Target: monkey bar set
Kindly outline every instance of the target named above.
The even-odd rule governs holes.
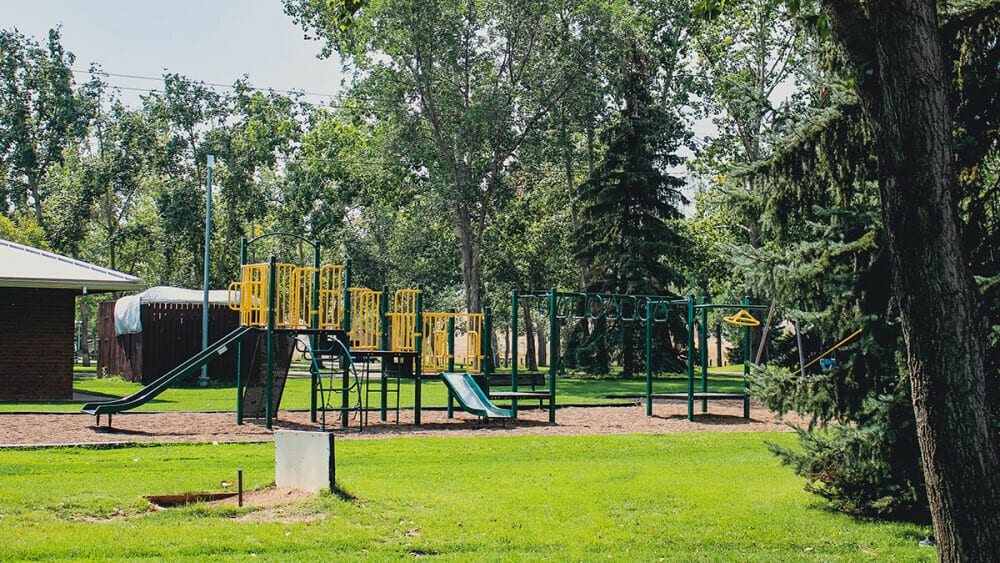
[[[647,416],[652,416],[653,399],[685,399],[687,403],[687,418],[693,421],[696,400],[701,400],[701,412],[707,412],[708,400],[735,399],[744,401],[744,418],[750,418],[750,402],[747,383],[749,373],[750,335],[751,319],[756,321],[748,311],[769,309],[769,305],[753,305],[747,297],[742,304],[721,303],[714,304],[703,298],[697,303],[693,294],[681,299],[674,296],[579,292],[564,292],[554,288],[544,291],[511,292],[511,333],[517,335],[519,303],[521,299],[535,300],[541,315],[549,320],[549,353],[548,391],[544,395],[550,399],[550,422],[555,422],[556,375],[559,369],[559,339],[560,325],[570,320],[598,320],[645,323],[644,342],[645,346],[646,390],[644,396]],[[711,309],[735,309],[740,309],[731,322],[744,328],[744,390],[738,393],[710,392],[708,387],[707,352],[708,327],[707,314]],[[683,308],[686,313],[687,329],[687,370],[688,386],[686,393],[653,393],[653,328],[655,324],[668,322],[671,307]],[[518,367],[516,360],[512,364],[511,392],[520,398],[531,398],[525,393],[518,393],[517,376]],[[695,337],[699,339],[701,382],[696,386]],[[517,359],[517,339],[513,338],[511,344],[513,358]],[[514,397],[512,408],[516,414],[518,400]],[[695,330],[696,318],[700,315],[698,335]]]

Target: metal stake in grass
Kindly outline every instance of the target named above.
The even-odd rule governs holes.
[[[238,507],[243,507],[243,468],[237,468],[238,478]]]

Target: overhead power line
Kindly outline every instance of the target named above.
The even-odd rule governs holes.
[[[163,82],[164,78],[148,76],[107,72],[102,70],[94,70],[72,69],[73,73],[79,74],[103,76],[136,80],[159,82]],[[251,90],[262,92],[274,92],[293,95],[295,94],[309,96],[333,98],[339,98],[341,94],[320,93],[294,89],[284,89],[269,87],[262,87],[249,84],[246,86]],[[197,81],[197,83],[207,86],[232,90],[234,89],[234,85],[213,82]],[[147,89],[132,87],[125,87],[114,85],[119,88],[140,91],[159,91],[155,89]]]

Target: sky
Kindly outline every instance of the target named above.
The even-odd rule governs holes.
[[[61,45],[76,55],[75,69],[87,70],[91,63],[99,63],[107,73],[159,78],[166,71],[180,74],[197,81],[230,85],[246,73],[254,86],[279,90],[297,90],[334,96],[341,90],[341,64],[335,59],[321,60],[316,57],[322,46],[322,42],[304,39],[304,32],[284,13],[281,0],[0,0],[0,28],[14,28],[44,44],[50,28],[61,25]],[[162,88],[162,82],[110,76],[107,80],[114,86],[145,89]],[[140,92],[122,89],[120,98],[129,105],[138,105]],[[306,100],[317,104],[329,101],[329,97],[307,96]],[[81,84],[90,78],[85,74],[77,74],[76,81]]]

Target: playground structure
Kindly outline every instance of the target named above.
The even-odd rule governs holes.
[[[362,424],[366,423],[372,395],[376,395],[381,421],[387,420],[390,395],[394,395],[398,422],[400,379],[414,380],[414,423],[421,424],[421,381],[442,371],[454,372],[458,363],[468,373],[489,375],[489,339],[482,336],[491,330],[489,308],[484,313],[424,312],[422,301],[423,288],[397,290],[391,297],[386,286],[380,291],[351,285],[350,260],[341,265],[320,265],[319,244],[289,233],[269,233],[241,242],[241,280],[229,285],[229,307],[239,313],[241,326],[134,394],[112,401],[84,404],[82,411],[98,416],[107,414],[110,425],[111,415],[140,406],[236,345],[237,351],[237,425],[247,417],[262,418],[270,429],[281,399],[296,342],[302,335],[307,343],[304,355],[310,360],[311,387],[310,410],[312,422],[331,409],[340,413],[342,427],[348,427],[350,412],[363,414]],[[287,235],[313,246],[313,266],[305,267],[277,262],[273,256],[267,262],[247,264],[247,247],[262,238]],[[465,354],[457,358],[454,338],[461,332],[466,340]],[[464,408],[473,412],[460,395],[450,392],[448,409],[451,416],[454,397]],[[243,346],[255,345],[249,366],[243,365]],[[340,396],[339,406],[331,404],[334,397]]]
[[[517,417],[519,401],[538,399],[540,406],[548,402],[549,421],[555,423],[560,321],[589,319],[645,323],[646,385],[646,415],[651,416],[654,399],[687,399],[687,418],[693,419],[697,399],[706,413],[709,399],[742,399],[745,417],[750,418],[746,378],[750,365],[749,328],[760,323],[747,311],[766,309],[766,305],[710,303],[704,298],[666,296],[550,291],[511,292],[511,331],[517,335],[519,299],[526,298],[545,303],[540,312],[549,319],[549,364],[545,391],[519,389],[519,368],[516,361],[512,364],[509,391],[490,390],[492,330],[490,308],[481,313],[423,311],[423,289],[377,290],[352,285],[349,259],[342,265],[320,265],[319,244],[289,233],[268,233],[240,243],[241,279],[229,286],[229,307],[238,312],[241,326],[134,394],[112,401],[84,404],[82,411],[98,416],[110,415],[140,406],[237,345],[237,425],[247,417],[262,419],[270,429],[282,396],[296,343],[302,343],[310,365],[310,419],[326,426],[325,412],[339,412],[342,427],[349,427],[350,414],[356,413],[364,426],[370,411],[378,410],[381,422],[387,421],[391,395],[398,423],[402,378],[414,381],[414,424],[421,425],[421,382],[441,378],[448,388],[448,417],[452,416],[454,399],[467,411],[481,417]],[[707,365],[707,314],[711,309],[739,309],[726,321],[744,327],[744,390],[739,393],[709,392]],[[687,324],[687,393],[653,393],[653,324],[667,322],[672,307],[684,307]],[[267,262],[247,263],[247,247],[256,241],[273,236],[289,236],[313,246],[312,266],[279,263],[272,255]],[[701,384],[696,391],[695,362],[695,319],[699,313]],[[455,340],[460,331],[466,340],[466,354],[457,358]],[[510,401],[510,410],[497,407],[490,400]],[[512,357],[517,358],[517,338],[511,344]],[[246,356],[242,347],[253,344],[253,352]],[[470,374],[481,375],[482,386]]]
[[[683,399],[687,401],[687,419],[694,420],[695,401],[701,400],[701,412],[707,412],[709,400],[736,399],[744,401],[744,418],[750,418],[750,403],[747,379],[750,367],[750,327],[760,325],[748,311],[768,309],[769,305],[753,305],[747,297],[742,304],[719,303],[713,304],[703,297],[698,303],[692,294],[683,299],[672,296],[577,292],[564,292],[553,288],[546,291],[511,292],[511,333],[517,334],[519,300],[524,297],[545,303],[538,311],[549,320],[549,366],[546,393],[527,393],[518,391],[517,362],[512,362],[511,392],[512,410],[516,417],[518,399],[545,397],[550,401],[550,422],[555,422],[556,377],[559,370],[559,341],[560,321],[604,319],[608,321],[645,323],[644,342],[645,346],[646,388],[645,398],[647,416],[652,416],[653,399]],[[707,350],[708,330],[707,315],[711,309],[738,309],[739,313],[731,316],[730,322],[744,328],[744,390],[739,393],[710,392],[708,382],[708,355]],[[686,393],[653,393],[653,324],[667,322],[671,307],[683,307],[686,312],[687,332],[687,372],[688,384]],[[700,390],[696,390],[695,363],[695,316],[700,314],[699,333],[699,361],[701,376]],[[517,359],[517,338],[511,341],[511,355]],[[501,394],[491,393],[495,398]]]

